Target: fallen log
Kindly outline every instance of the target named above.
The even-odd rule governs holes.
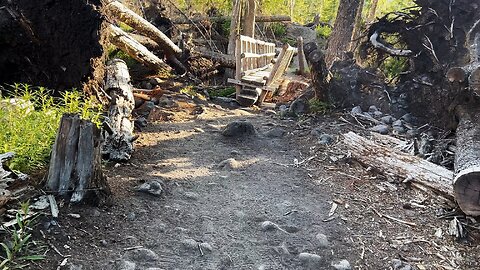
[[[440,195],[450,202],[453,202],[454,194],[452,184],[453,172],[445,168],[420,158],[380,144],[365,138],[353,132],[349,132],[344,135],[344,142],[346,146],[351,153],[353,158],[364,164],[373,168],[386,175],[395,177],[409,182],[412,186],[421,190]]]
[[[131,37],[125,32],[119,28],[113,25],[109,25],[110,33],[110,42],[117,47],[139,62],[152,69],[158,71],[162,73],[167,73],[171,72],[172,68],[152,53],[145,47]]]
[[[121,3],[117,1],[112,1],[114,2],[109,3],[105,8],[109,14],[135,29],[140,33],[156,42],[159,46],[165,53],[168,62],[172,64],[176,69],[177,71],[184,72],[187,70],[183,65],[177,58],[177,56],[181,56],[182,50],[175,44],[161,31],[142,17],[126,7]]]
[[[131,119],[131,114],[135,104],[133,92],[133,88],[130,82],[130,76],[125,61],[118,59],[113,59],[108,64],[106,68],[105,90],[112,98],[109,106],[108,115],[106,122],[108,134],[106,136],[104,145],[102,151],[103,156],[109,160],[120,161],[128,161],[133,153],[133,144],[134,138],[133,133],[134,125]]]
[[[201,56],[212,60],[224,67],[233,68],[231,69],[235,68],[235,61],[234,56],[215,52],[203,47],[195,47],[195,52],[197,52]]]
[[[477,124],[480,118],[480,109],[477,107],[460,106],[457,110],[457,116],[460,120],[456,132],[456,142],[457,150],[455,154],[455,168],[454,189],[455,197],[459,206],[465,214],[475,216],[480,216],[480,129]]]
[[[205,21],[216,22],[220,22],[229,21],[231,20],[231,16],[217,16],[215,17],[196,17],[189,19],[181,17],[172,19],[172,23],[175,24],[186,24],[201,23]],[[255,17],[255,21],[258,22],[287,22],[291,21],[291,17],[287,15],[275,15],[271,16],[259,15]]]
[[[96,125],[90,121],[82,119],[77,115],[73,114],[67,114],[62,116],[56,139],[53,146],[46,186],[49,191],[56,193],[61,196],[70,196],[70,202],[75,203],[83,202],[87,197],[90,202],[97,203],[105,200],[110,193],[110,189],[105,175],[102,170],[100,146],[101,148],[101,137],[100,132]]]

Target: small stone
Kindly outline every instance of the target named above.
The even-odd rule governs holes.
[[[368,110],[369,113],[372,114],[375,112],[379,111],[377,107],[373,105],[371,105]]]
[[[43,195],[37,199],[37,201],[30,206],[31,209],[42,210],[46,209],[46,208],[50,207],[49,201],[47,196]]]
[[[406,135],[407,138],[413,138],[417,136],[418,136],[419,133],[417,129],[410,129],[412,130],[407,130]]]
[[[399,120],[394,121],[392,124],[393,127],[398,126],[403,126],[403,124],[402,120],[399,119]]]
[[[136,268],[136,264],[133,262],[125,260],[118,260],[120,261],[116,261],[115,265],[117,270],[135,270]]]
[[[388,134],[389,131],[388,126],[380,124],[381,125],[377,125],[369,129],[372,131],[375,132],[382,134]]]
[[[265,135],[270,138],[276,138],[283,137],[286,133],[286,131],[284,129],[280,128],[272,128],[271,130],[267,131]]]
[[[202,242],[204,243],[200,243],[199,246],[203,249],[201,250],[211,252],[213,251],[213,247],[208,243],[206,242]]]
[[[135,114],[139,116],[140,117],[148,118],[148,117],[150,113],[154,108],[155,106],[154,102],[150,101],[146,101],[138,108],[134,110]]]
[[[319,247],[325,248],[329,246],[330,244],[326,235],[321,233],[318,233],[315,237],[317,241]]]
[[[77,219],[79,219],[81,216],[78,214],[73,213],[69,213],[68,215],[67,213],[67,216]]]
[[[203,129],[199,128],[194,128],[194,131],[200,133],[204,133],[205,131]]]
[[[352,108],[351,113],[354,114],[363,114],[363,111],[361,107],[359,106],[355,106],[357,107]]]
[[[162,195],[163,191],[162,184],[162,180],[152,179],[150,180],[149,180],[136,187],[135,188],[136,191],[150,194],[158,197]]]
[[[323,134],[324,134],[323,130],[321,128],[317,127],[313,129],[312,129],[310,133],[313,136],[319,137]]]
[[[276,247],[274,247],[274,249],[278,254],[283,255],[290,255],[290,252],[289,252],[287,244],[284,242],[282,242],[282,244]]]
[[[158,256],[156,253],[149,249],[143,248],[138,248],[140,249],[136,249],[129,251],[125,254],[126,258],[136,262],[149,262],[156,261],[158,260]]]
[[[231,170],[240,168],[240,163],[233,158],[229,158],[229,159],[224,160],[220,162],[217,166],[217,168],[222,169],[227,169]]]
[[[392,116],[388,115],[386,115],[382,117],[381,116],[380,121],[383,123],[388,125],[393,123],[395,120]]]
[[[127,214],[127,219],[130,221],[134,221],[136,218],[136,214],[133,212],[131,212]]]
[[[275,230],[279,228],[278,225],[270,221],[265,221],[261,223],[261,227],[262,231],[270,231]]]
[[[373,115],[373,117],[378,119],[379,118],[383,116],[383,113],[379,111],[374,111],[372,115]]]
[[[232,150],[230,153],[231,155],[235,155],[236,156],[240,155],[240,151],[236,150]]]
[[[234,121],[226,126],[224,130],[222,131],[222,135],[228,137],[238,137],[251,136],[256,134],[256,131],[252,123],[245,121]]]
[[[69,266],[69,270],[81,270],[83,269],[83,265],[79,265],[71,264]]]
[[[404,127],[402,126],[393,126],[393,130],[395,134],[404,134],[406,131]]]
[[[95,217],[99,217],[101,214],[101,212],[97,209],[93,209],[91,213],[91,216]]]
[[[288,111],[288,107],[285,105],[280,105],[279,107],[279,111],[282,112]]]
[[[199,244],[199,243],[193,239],[184,239],[182,242],[182,244],[185,248],[190,249],[197,249]]]
[[[185,192],[184,195],[187,199],[194,200],[198,200],[199,196],[199,194],[194,192]]]
[[[320,135],[319,139],[319,143],[322,144],[326,145],[331,144],[334,142],[334,138],[331,135],[327,134],[323,134],[321,135]]]
[[[404,114],[400,119],[408,123],[412,123],[413,117],[410,113],[406,113],[408,114]]]
[[[121,165],[120,163],[116,163],[114,166],[114,168],[118,168],[122,166]]]
[[[100,241],[100,243],[101,245],[106,247],[108,245],[107,241],[103,239],[103,240]]]
[[[341,270],[350,270],[352,269],[350,263],[346,260],[342,260],[336,263],[333,263],[331,264],[334,269]]]
[[[398,259],[393,259],[392,261],[392,265],[395,270],[396,270],[402,266],[402,261]]]
[[[303,264],[311,266],[316,266],[320,264],[322,260],[322,257],[316,254],[306,253],[304,252],[299,254],[299,259]]]
[[[308,100],[304,98],[298,98],[292,102],[290,106],[288,111],[289,115],[294,116],[299,116],[309,112],[309,107]]]
[[[134,123],[135,126],[140,127],[146,127],[148,124],[148,122],[146,118],[142,116],[142,117],[137,118]]]

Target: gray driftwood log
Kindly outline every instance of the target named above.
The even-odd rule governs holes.
[[[454,189],[455,197],[459,206],[465,214],[475,216],[480,216],[480,131],[478,124],[480,117],[480,108],[476,107],[461,107],[457,110],[457,114],[460,120],[456,132],[456,143],[457,149],[455,155],[455,168]]]
[[[53,147],[46,186],[49,191],[56,193],[61,196],[70,196],[71,203],[78,203],[83,201],[87,198],[93,202],[97,202],[105,200],[110,193],[110,189],[106,177],[103,173],[101,165],[101,139],[100,132],[96,125],[90,121],[81,119],[78,115],[70,114],[62,116],[56,139]]]
[[[351,153],[353,158],[357,160],[361,163],[371,167],[386,175],[395,177],[402,180],[407,180],[414,187],[427,192],[440,195],[453,203],[453,188],[452,186],[453,172],[445,168],[415,156],[411,155],[381,144],[363,137],[353,132],[349,132],[344,135],[344,143]]]
[[[130,82],[130,75],[126,64],[123,60],[117,59],[113,59],[108,64],[106,68],[105,90],[112,98],[109,105],[108,116],[105,122],[107,132],[102,152],[105,158],[116,161],[128,161],[133,153],[133,142],[135,138],[133,134],[134,125],[131,116],[135,104],[133,92],[133,88]]]
[[[110,42],[117,47],[139,62],[148,67],[154,70],[156,70],[162,73],[166,73],[171,72],[172,68],[163,61],[151,52],[144,46],[130,36],[125,32],[118,27],[111,25],[109,26],[110,34]]]

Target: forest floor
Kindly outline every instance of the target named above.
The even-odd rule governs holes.
[[[41,226],[45,242],[49,243],[48,259],[30,269],[312,269],[347,269],[346,260],[355,269],[479,269],[479,248],[470,243],[459,243],[447,234],[449,221],[436,218],[441,206],[435,200],[402,184],[390,181],[350,160],[342,146],[341,134],[349,131],[366,132],[339,120],[340,113],[324,116],[293,118],[282,118],[270,110],[232,108],[225,105],[194,101],[181,93],[163,96],[171,104],[152,112],[149,126],[139,132],[135,153],[129,163],[108,165],[107,173],[113,194],[111,204],[101,207],[61,206],[58,226]],[[255,126],[257,134],[239,138],[229,138],[221,135],[224,126],[236,120],[247,120]],[[148,180],[160,180],[164,191],[160,197],[138,192],[135,187]],[[319,134],[330,134],[334,141],[327,145],[319,143]],[[385,214],[412,223],[408,225],[386,218]],[[165,117],[169,121],[154,121]]]

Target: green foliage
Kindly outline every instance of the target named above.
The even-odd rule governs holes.
[[[108,48],[108,58],[111,59],[118,58],[123,60],[128,65],[126,66],[130,68],[133,66],[137,64],[138,62],[130,56],[121,50],[115,47],[116,46],[112,46]]]
[[[102,107],[92,98],[84,98],[80,92],[75,91],[65,92],[61,98],[53,98],[50,91],[42,87],[34,87],[24,84],[15,84],[10,91],[9,97],[0,96],[0,145],[0,153],[12,151],[16,153],[14,158],[9,165],[13,169],[28,173],[47,164],[52,144],[53,144],[60,119],[63,113],[77,113],[84,119],[92,120],[99,126]]]
[[[14,269],[21,269],[27,267],[29,262],[46,259],[44,255],[40,255],[45,248],[32,240],[32,235],[31,233],[34,220],[29,213],[29,202],[21,203],[21,209],[16,214],[16,224],[11,228],[3,228],[7,232],[10,239],[6,239],[6,241],[0,243],[4,254],[1,257],[0,270]]]
[[[383,61],[381,67],[380,65],[380,69],[384,72],[386,79],[390,82],[394,82],[396,78],[398,78],[401,73],[405,71],[408,67],[408,59],[404,57],[399,57],[389,56]]]
[[[230,31],[231,21],[229,20],[223,20],[217,23],[217,28],[220,34],[225,37],[229,37]]]
[[[236,92],[235,87],[229,86],[231,87],[226,87],[218,89],[209,89],[207,90],[209,94],[210,97],[227,97]]]
[[[284,24],[280,23],[271,23],[269,26],[271,30],[275,37],[281,37],[285,36],[287,31],[286,30],[286,26]]]
[[[314,113],[318,113],[325,114],[329,111],[331,110],[331,105],[328,103],[315,98],[313,98],[308,101],[309,103],[309,108],[310,112]]]
[[[128,33],[129,32],[133,32],[134,29],[128,25],[122,22],[121,23],[120,21],[118,25],[120,29]]]
[[[332,28],[328,26],[324,25],[318,25],[315,29],[317,37],[317,38],[328,39],[332,32]]]

